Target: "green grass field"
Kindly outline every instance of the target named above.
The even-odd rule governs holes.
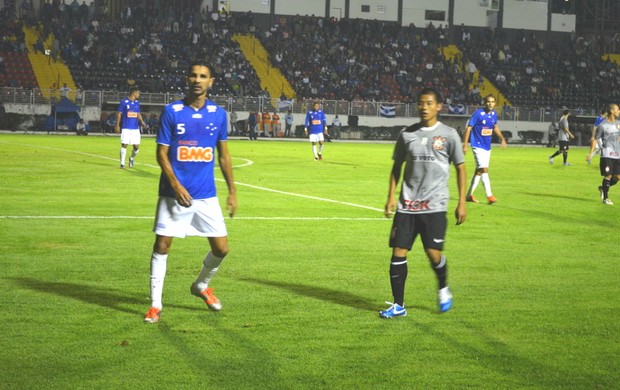
[[[391,298],[388,273],[390,253],[387,243],[390,221],[382,217],[391,165],[392,144],[327,143],[324,162],[314,162],[308,142],[229,141],[238,185],[238,216],[227,221],[231,251],[211,285],[225,307],[215,314],[188,292],[209,246],[203,238],[176,239],[168,263],[162,322],[152,325],[142,323],[149,304],[149,260],[154,237],[151,231],[159,176],[153,138],[144,139],[135,169],[118,170],[119,138],[2,134],[0,138],[0,155],[5,165],[0,173],[0,236],[2,240],[0,298],[2,313],[0,389],[172,388],[248,389],[515,388],[617,388],[620,377],[620,287],[618,276],[620,186],[613,187],[609,196],[618,205],[606,206],[599,201],[598,157],[588,167],[583,148],[570,149],[571,168],[546,163],[551,150],[543,147],[494,149],[490,174],[498,204],[468,204],[468,219],[462,226],[454,226],[454,189],[445,252],[449,260],[449,281],[456,299],[452,311],[441,315],[436,312],[436,281],[418,241],[410,254],[406,300],[408,317],[380,320],[378,313]],[[467,155],[468,176],[473,170],[473,156]],[[219,180],[222,205],[226,186]],[[476,196],[484,199],[481,185]]]

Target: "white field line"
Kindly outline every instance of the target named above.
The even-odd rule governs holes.
[[[283,195],[299,197],[319,201],[332,203],[359,208],[361,208],[373,211],[381,212],[384,210],[379,208],[331,199],[296,193],[257,186],[245,183],[235,182],[236,185],[279,194]],[[112,158],[108,156],[104,156],[78,151],[42,146],[35,146],[24,144],[18,144],[2,141],[0,141],[2,143],[26,147],[30,147],[43,148],[63,152],[83,155],[91,157],[104,159],[114,161],[118,160],[116,158]],[[243,164],[235,165],[234,168],[240,168],[254,164],[252,160],[237,157],[233,157],[233,159],[237,159],[245,161]],[[151,164],[141,163],[139,165],[155,168],[159,169],[159,166]],[[223,179],[215,178],[219,181],[224,181]]]
[[[366,217],[355,218],[351,217],[234,217],[233,220],[271,220],[294,221],[326,221],[330,220],[335,221],[369,221],[388,220],[387,218],[379,217],[374,218]],[[109,219],[126,219],[130,220],[139,219],[154,219],[154,216],[69,216],[71,215],[63,216],[4,216],[0,215],[0,219],[34,219],[38,220],[45,219],[81,219],[86,220]]]

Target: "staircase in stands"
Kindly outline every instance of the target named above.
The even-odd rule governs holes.
[[[51,94],[58,90],[65,82],[71,90],[69,98],[74,100],[77,87],[69,69],[62,61],[59,53],[56,61],[49,55],[39,52],[35,52],[34,47],[39,35],[37,28],[24,26],[23,30],[25,34],[26,46],[29,51],[28,57],[32,66],[39,88],[41,89],[44,97],[49,98]],[[55,39],[54,34],[50,34],[44,43],[44,48],[51,48]]]
[[[472,89],[476,86],[478,86],[481,96],[485,96],[491,94],[495,96],[497,103],[495,108],[500,114],[505,101],[507,106],[511,106],[511,104],[508,100],[499,90],[495,85],[486,78],[480,84],[480,73],[477,69],[470,84],[470,89]],[[464,68],[466,64],[462,64],[463,54],[459,48],[455,45],[448,45],[439,50],[446,59],[455,61],[461,65],[463,71],[467,71]]]
[[[296,94],[289,82],[279,69],[272,65],[266,50],[260,41],[252,35],[240,34],[235,34],[233,38],[239,45],[242,52],[248,61],[253,67],[261,81],[261,86],[264,90],[266,88],[272,98],[279,98],[284,95],[288,99],[296,98]]]

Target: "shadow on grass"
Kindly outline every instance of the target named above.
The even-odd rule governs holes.
[[[143,166],[139,166],[137,163],[135,168],[126,168],[125,170],[130,174],[134,176],[142,177],[147,178],[159,178],[160,174],[160,171],[155,171],[152,169],[147,169],[149,168]]]
[[[522,192],[522,194],[539,198],[563,199],[574,201],[579,201],[591,203],[599,197],[598,191],[593,191],[593,197],[589,198],[570,196],[560,194],[538,193],[526,192]]]
[[[356,309],[378,313],[379,310],[385,307],[377,307],[374,302],[365,297],[352,294],[345,291],[319,287],[310,285],[305,285],[293,283],[269,280],[265,280],[253,278],[239,278],[238,280],[287,290],[298,295],[318,299],[323,301],[330,302],[340,305],[347,306]],[[427,307],[411,306],[406,307],[413,309],[427,310],[430,312],[437,312]]]
[[[440,343],[444,343],[452,349],[469,358],[475,358],[479,366],[484,366],[486,370],[494,372],[505,380],[509,387],[518,388],[567,388],[573,386],[577,388],[586,383],[591,384],[591,388],[604,388],[612,381],[595,372],[589,372],[587,368],[579,372],[572,371],[570,367],[563,366],[552,359],[547,360],[543,357],[533,357],[527,356],[529,349],[519,345],[524,340],[516,340],[516,344],[511,344],[500,337],[463,318],[457,318],[454,322],[459,324],[464,331],[469,333],[471,337],[459,337],[445,330],[439,330],[431,325],[412,321],[412,325],[428,336],[436,338]],[[552,356],[553,352],[549,350],[548,354]],[[575,352],[576,357],[579,352]]]
[[[73,299],[126,313],[135,314],[142,316],[144,312],[142,309],[138,310],[131,309],[125,306],[132,305],[137,305],[144,306],[150,304],[144,295],[130,295],[124,292],[83,284],[48,281],[31,278],[9,278],[21,287],[43,294],[52,294]],[[169,307],[173,307],[182,308],[190,310],[198,310],[198,307],[194,307],[170,304]],[[146,311],[147,307],[142,308]]]

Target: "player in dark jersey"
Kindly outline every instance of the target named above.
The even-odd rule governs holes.
[[[379,312],[382,318],[405,316],[404,294],[407,275],[407,256],[418,234],[438,280],[438,305],[441,312],[451,309],[453,297],[447,283],[447,259],[442,253],[447,225],[446,213],[448,209],[450,165],[454,165],[456,169],[459,196],[455,213],[457,226],[466,220],[466,173],[461,140],[456,130],[439,122],[437,117],[442,107],[440,94],[435,90],[428,87],[420,92],[417,105],[421,118],[420,122],[402,131],[399,135],[395,146],[387,200],[384,213],[389,216],[395,213],[390,236],[390,246],[392,250],[389,273],[393,298],[389,308]],[[398,200],[395,195],[403,164],[405,165],[402,186]]]
[[[601,186],[598,187],[600,194],[602,203],[613,206],[613,202],[608,198],[608,194],[611,187],[617,184],[620,179],[620,121],[618,121],[620,114],[620,107],[616,104],[609,104],[606,111],[607,115],[606,119],[598,126],[595,136],[601,153],[600,162],[600,173],[603,178]],[[591,145],[590,155],[593,151],[594,146]]]
[[[237,206],[231,160],[227,144],[228,113],[208,98],[208,92],[214,81],[213,67],[208,62],[196,61],[189,67],[187,75],[188,91],[185,99],[177,101],[165,106],[160,117],[160,126],[157,136],[157,160],[162,170],[159,185],[159,197],[154,229],[156,237],[151,258],[151,306],[143,320],[149,324],[160,321],[163,289],[168,254],[174,237],[198,236],[208,238],[211,249],[205,257],[201,271],[190,289],[191,293],[204,301],[211,310],[221,310],[222,305],[208,286],[228,251],[227,230],[216,193],[214,174],[216,158],[228,188],[227,208],[231,219]]]

